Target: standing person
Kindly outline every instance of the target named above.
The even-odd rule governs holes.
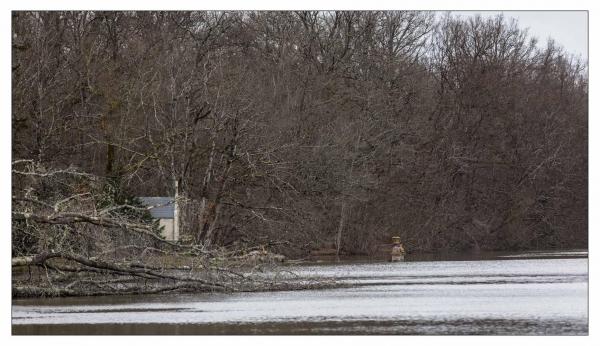
[[[391,261],[393,262],[400,261],[404,261],[404,257],[406,252],[400,240],[400,237],[396,236],[392,238],[393,242],[393,246],[391,252]]]

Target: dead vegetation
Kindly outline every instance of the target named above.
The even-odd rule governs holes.
[[[32,296],[101,295],[156,293],[172,291],[223,291],[289,289],[305,288],[324,284],[317,282],[296,283],[289,281],[267,280],[254,274],[263,272],[266,265],[277,272],[273,265],[284,261],[284,256],[272,253],[264,247],[229,249],[171,242],[163,239],[154,221],[148,217],[147,210],[133,200],[118,207],[113,203],[103,207],[101,201],[114,198],[112,190],[105,190],[107,182],[98,177],[77,174],[74,170],[50,171],[33,162],[14,162],[15,185],[13,191],[13,297]]]

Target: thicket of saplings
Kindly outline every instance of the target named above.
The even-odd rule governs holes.
[[[460,18],[420,11],[316,12],[17,12],[12,12],[12,184],[13,294],[20,295],[137,293],[182,290],[270,289],[292,284],[263,279],[240,267],[275,253],[302,259],[315,249],[328,249],[337,254],[376,254],[394,236],[400,236],[408,252],[544,249],[587,247],[587,65],[552,42],[538,43],[514,22],[503,18]],[[172,196],[179,202],[181,241],[168,242],[137,196]]]

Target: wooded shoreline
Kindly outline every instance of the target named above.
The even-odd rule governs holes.
[[[396,235],[409,252],[424,252],[586,248],[588,240],[588,64],[583,58],[572,56],[552,40],[541,44],[516,22],[500,16],[463,18],[426,11],[12,11],[12,249],[13,265],[34,265],[46,278],[23,291],[13,277],[13,290],[44,294],[48,288],[86,292],[180,289],[224,289],[229,281],[242,285],[237,268],[225,259],[256,250],[300,259],[319,249],[334,249],[336,254],[375,254]],[[162,226],[142,201],[142,196],[173,200],[177,206],[172,216],[178,237],[165,238]],[[172,258],[188,258],[188,267],[200,276],[169,276]]]

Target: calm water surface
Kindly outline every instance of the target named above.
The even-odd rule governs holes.
[[[13,299],[12,318],[13,334],[451,334],[584,335],[588,333],[588,272],[587,251],[542,253],[498,254],[485,260],[417,261],[398,263],[377,262],[365,263],[350,262],[292,266],[288,268],[298,279],[319,277],[336,279],[349,285],[344,288],[315,290],[222,294],[189,294],[107,297],[82,297],[43,299]]]

